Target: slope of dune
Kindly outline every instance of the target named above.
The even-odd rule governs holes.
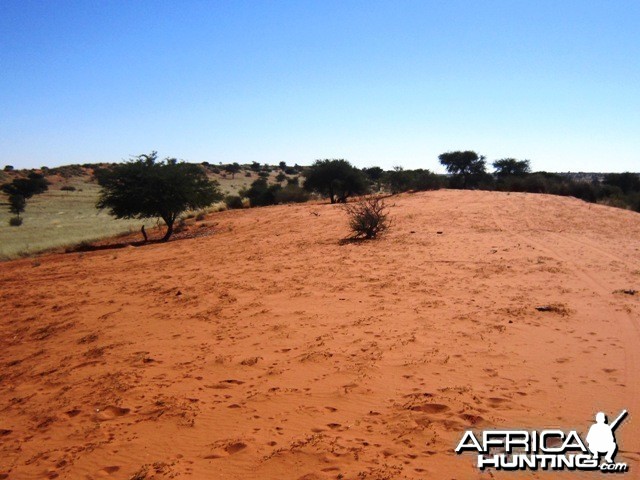
[[[393,225],[388,235],[374,242],[339,244],[347,232],[344,211],[333,205],[281,206],[214,214],[216,225],[209,236],[135,248],[57,255],[0,264],[0,478],[287,478],[298,479],[375,478],[507,478],[502,472],[479,473],[471,456],[452,452],[465,429],[558,427],[586,431],[598,410],[614,415],[625,407],[631,414],[618,430],[618,461],[628,462],[633,473],[640,467],[640,296],[622,292],[640,289],[640,214],[553,196],[486,192],[438,191],[389,198]],[[522,476],[552,479],[553,474],[534,472]],[[574,473],[572,479],[599,475]]]

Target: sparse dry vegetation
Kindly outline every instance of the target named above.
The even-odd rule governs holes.
[[[382,198],[377,196],[369,196],[361,199],[356,202],[344,205],[344,209],[349,217],[349,227],[352,233],[350,239],[374,239],[386,231],[390,225],[387,206]]]

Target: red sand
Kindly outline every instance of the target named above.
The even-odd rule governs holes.
[[[215,214],[217,225],[211,236],[135,248],[57,255],[0,264],[0,380],[0,478],[174,478],[285,479],[374,478],[511,478],[514,474],[478,472],[473,455],[456,455],[453,450],[465,429],[558,427],[586,432],[598,410],[613,416],[625,407],[631,413],[616,433],[620,450],[615,460],[630,463],[629,479],[640,473],[640,296],[615,291],[640,288],[640,214],[553,196],[480,192],[440,191],[389,198],[393,223],[388,235],[377,241],[340,245],[347,232],[344,211],[332,205],[281,206]],[[536,472],[515,475],[555,479],[555,473]],[[567,478],[593,478],[597,473],[567,473]],[[538,312],[535,306],[556,305],[558,311]]]

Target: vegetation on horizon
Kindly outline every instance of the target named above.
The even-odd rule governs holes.
[[[250,164],[187,164],[207,178],[220,184],[219,198],[224,200],[205,210],[182,212],[168,217],[170,222],[182,222],[186,218],[203,218],[205,212],[287,203],[303,202],[315,198],[326,198],[333,203],[346,203],[350,197],[368,194],[391,194],[447,188],[459,188],[538,193],[572,196],[587,201],[640,211],[640,177],[635,172],[615,173],[584,176],[543,172],[532,172],[529,160],[506,158],[488,162],[486,158],[473,151],[444,152],[439,158],[449,174],[437,174],[425,169],[404,169],[398,166],[386,171],[379,167],[357,168],[344,159],[319,160],[307,167],[280,162],[277,166],[254,162]],[[128,231],[136,224],[131,220],[108,220],[108,216],[95,210],[99,187],[96,183],[100,177],[117,170],[122,164],[87,164],[27,170],[19,170],[7,165],[0,173],[4,205],[0,207],[0,257],[10,258],[20,253],[31,253],[48,248],[101,238]],[[35,179],[52,184],[51,189],[24,196],[24,203],[9,186],[27,183]],[[131,218],[155,218],[155,213],[149,217],[136,214]],[[488,164],[494,168],[492,173],[487,171]],[[26,198],[30,198],[25,215]],[[130,188],[134,188],[136,182],[130,182]]]

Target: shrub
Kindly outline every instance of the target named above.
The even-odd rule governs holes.
[[[236,195],[229,195],[225,197],[224,201],[228,209],[239,209],[243,208],[243,204],[242,199],[240,196]]]
[[[275,192],[275,202],[279,204],[284,203],[300,203],[308,201],[310,196],[309,193],[299,186],[295,184],[288,184],[288,185],[280,189]]]
[[[61,187],[61,191],[76,191],[76,187],[68,185],[66,185]]]
[[[387,230],[390,225],[387,209],[384,200],[379,197],[373,196],[369,196],[351,204],[346,204],[344,208],[349,218],[349,227],[352,232],[351,239],[373,239]]]
[[[205,219],[206,217],[206,212],[202,211],[199,211],[195,217],[196,222],[197,221],[201,221]]]
[[[12,226],[18,226],[22,225],[23,221],[22,218],[15,216],[17,217],[11,217],[9,220],[9,225]]]
[[[276,177],[276,181],[281,182],[285,181],[287,178],[287,177],[284,173],[280,172]]]
[[[259,178],[251,184],[251,186],[244,194],[250,201],[252,207],[272,205],[276,203],[275,193],[282,188],[279,184],[269,185],[265,178]]]

